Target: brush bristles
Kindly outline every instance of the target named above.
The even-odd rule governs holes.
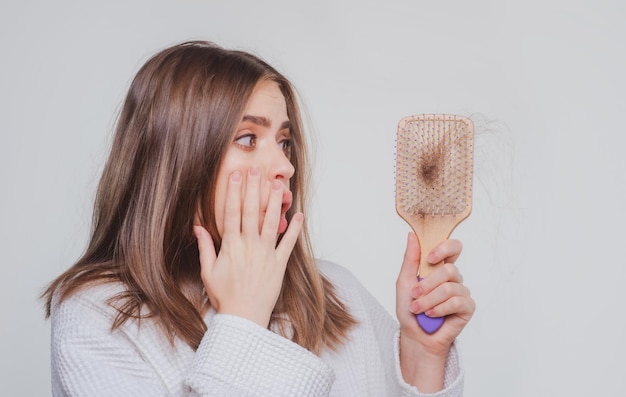
[[[473,129],[467,118],[438,115],[437,116],[409,119],[400,124],[398,130],[396,177],[397,204],[402,211],[412,215],[451,215],[463,213],[467,207],[471,205],[471,194]]]

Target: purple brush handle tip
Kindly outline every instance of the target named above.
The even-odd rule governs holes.
[[[444,323],[445,317],[429,317],[423,313],[416,315],[417,321],[420,326],[427,334],[431,334],[437,331]]]
[[[431,334],[437,331],[444,323],[445,317],[428,317],[425,313],[421,313],[416,316],[417,321],[420,326],[426,333]],[[419,276],[418,279],[420,281],[423,279]]]

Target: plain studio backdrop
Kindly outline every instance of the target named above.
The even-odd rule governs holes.
[[[348,267],[393,314],[396,276],[401,263],[408,227],[394,212],[394,144],[397,122],[404,116],[420,113],[452,113],[473,117],[477,128],[473,213],[452,235],[464,242],[464,252],[458,263],[479,307],[460,339],[466,375],[466,396],[554,396],[623,395],[626,384],[624,357],[626,353],[624,313],[626,165],[623,155],[626,105],[626,11],[619,1],[301,1],[97,1],[4,1],[0,6],[0,192],[0,396],[42,396],[50,394],[49,325],[37,297],[47,283],[73,263],[85,248],[96,185],[108,151],[116,116],[133,75],[148,57],[167,46],[184,40],[204,39],[259,54],[292,79],[302,97],[314,143],[315,172],[309,218],[316,255]]]

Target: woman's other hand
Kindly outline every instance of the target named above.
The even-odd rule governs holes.
[[[443,388],[443,375],[446,359],[451,345],[471,318],[475,310],[475,303],[468,288],[463,284],[463,279],[455,263],[461,253],[462,245],[459,240],[446,240],[434,248],[429,254],[429,263],[444,263],[433,271],[429,276],[418,282],[417,275],[420,258],[420,247],[415,235],[410,232],[402,266],[396,285],[396,310],[401,329],[400,344],[401,365],[404,378],[407,382],[417,385],[421,392],[435,392]],[[424,332],[416,321],[416,314],[424,313],[431,317],[446,317],[442,327],[431,335]]]

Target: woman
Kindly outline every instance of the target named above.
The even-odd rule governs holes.
[[[418,284],[415,277],[420,252],[416,237],[409,235],[405,257],[397,284],[397,312],[399,326],[344,268],[312,258],[303,215],[307,166],[305,138],[294,92],[289,82],[272,67],[251,54],[223,49],[205,41],[179,44],[157,54],[141,68],[131,85],[119,119],[111,152],[98,187],[90,241],[84,256],[46,289],[47,312],[52,318],[52,387],[54,396],[392,396],[439,392],[443,397],[462,394],[462,376],[453,342],[473,314],[474,304],[454,263],[462,250],[459,241],[446,241],[430,253],[433,264],[445,259],[446,265]],[[448,315],[443,327],[431,336],[419,330],[414,314],[426,311],[427,315]]]

